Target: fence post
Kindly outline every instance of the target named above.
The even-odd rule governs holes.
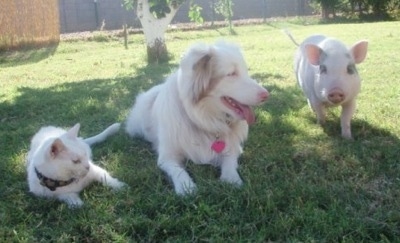
[[[266,22],[266,11],[267,5],[266,0],[261,0],[263,1],[262,8],[263,18],[263,22]]]
[[[211,26],[214,26],[215,16],[215,0],[211,0],[211,4],[212,16]]]
[[[99,20],[98,9],[98,5],[97,0],[94,0],[95,13],[96,23],[96,28],[99,28]]]

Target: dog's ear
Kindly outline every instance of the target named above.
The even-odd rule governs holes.
[[[180,63],[180,66],[178,74],[178,85],[181,98],[191,100],[189,101],[193,103],[197,103],[206,93],[210,84],[210,80],[212,76],[213,69],[212,65],[213,59],[213,49],[211,46],[204,44],[197,44],[192,46],[188,51],[183,57]]]
[[[194,102],[198,102],[206,93],[210,84],[210,81],[212,76],[212,72],[211,61],[212,57],[211,53],[207,53],[196,62],[193,66],[193,82],[192,86],[193,90],[193,100]]]

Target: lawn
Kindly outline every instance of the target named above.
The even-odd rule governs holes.
[[[149,65],[145,63],[145,48],[143,36],[138,34],[129,36],[129,50],[124,48],[123,39],[117,37],[99,38],[104,41],[64,41],[54,48],[0,54],[0,222],[0,241],[15,242],[157,242],[161,241],[178,242],[263,242],[268,241],[337,242],[398,241],[400,237],[400,105],[400,57],[399,53],[400,33],[399,22],[306,25],[286,22],[270,22],[266,24],[235,27],[237,35],[229,35],[228,29],[177,31],[167,33],[167,44],[172,57],[170,63]],[[217,168],[187,162],[187,166],[198,186],[197,194],[187,197],[176,196],[168,179],[156,166],[156,155],[149,144],[139,138],[130,139],[123,129],[115,136],[93,148],[94,161],[130,186],[118,193],[95,183],[80,194],[85,204],[81,209],[69,209],[64,203],[35,197],[29,193],[26,180],[25,159],[31,138],[42,125],[54,125],[67,128],[78,122],[82,125],[80,135],[84,137],[95,134],[114,122],[124,122],[136,95],[160,82],[177,67],[181,54],[192,44],[199,41],[210,43],[220,39],[236,42],[241,46],[251,74],[271,92],[270,100],[256,109],[258,121],[252,126],[241,157],[239,171],[245,183],[240,189],[219,182]],[[289,28],[298,41],[316,32],[337,37],[349,45],[361,39],[369,39],[369,52],[366,61],[357,67],[363,80],[356,113],[352,123],[354,142],[340,138],[339,108],[329,111],[327,124],[323,128],[319,126],[295,80],[293,66],[294,44],[281,32],[281,28]]]

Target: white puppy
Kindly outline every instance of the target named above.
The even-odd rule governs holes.
[[[197,44],[190,48],[182,59],[178,70],[169,76],[165,82],[138,96],[127,120],[126,129],[130,136],[142,136],[153,144],[158,153],[158,166],[170,176],[173,182],[176,193],[182,195],[195,191],[196,185],[183,167],[183,162],[187,159],[199,164],[212,164],[221,167],[221,180],[241,186],[242,181],[237,171],[239,157],[242,151],[242,143],[246,140],[248,133],[248,124],[255,122],[255,115],[251,107],[264,102],[270,94],[253,79],[249,77],[247,67],[239,48],[231,44],[222,42],[214,45]]]

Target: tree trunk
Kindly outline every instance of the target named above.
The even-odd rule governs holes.
[[[180,6],[169,6],[171,10],[170,13],[166,13],[166,17],[158,19],[150,12],[148,0],[138,0],[136,13],[141,23],[145,37],[147,48],[147,59],[148,63],[153,63],[164,62],[168,60],[168,54],[167,47],[165,41],[165,33],[169,24],[175,15],[179,7]]]
[[[363,6],[362,2],[358,2],[358,7],[359,15],[363,14]]]
[[[351,13],[353,16],[355,13],[355,5],[354,1],[350,1]]]
[[[321,15],[322,19],[326,20],[329,19],[329,10],[328,6],[327,6],[323,4],[321,4]]]
[[[228,16],[229,29],[231,34],[235,34],[234,29],[233,31],[232,16],[232,2],[230,0],[226,0],[226,4]]]
[[[169,57],[166,44],[165,41],[164,37],[163,39],[155,39],[152,45],[147,44],[147,62],[150,63],[160,63],[167,62],[169,59]]]
[[[332,17],[336,17],[335,8],[335,2],[331,0],[332,1],[322,1],[321,4],[321,10],[322,18],[326,20],[329,19],[331,14],[332,14]]]

